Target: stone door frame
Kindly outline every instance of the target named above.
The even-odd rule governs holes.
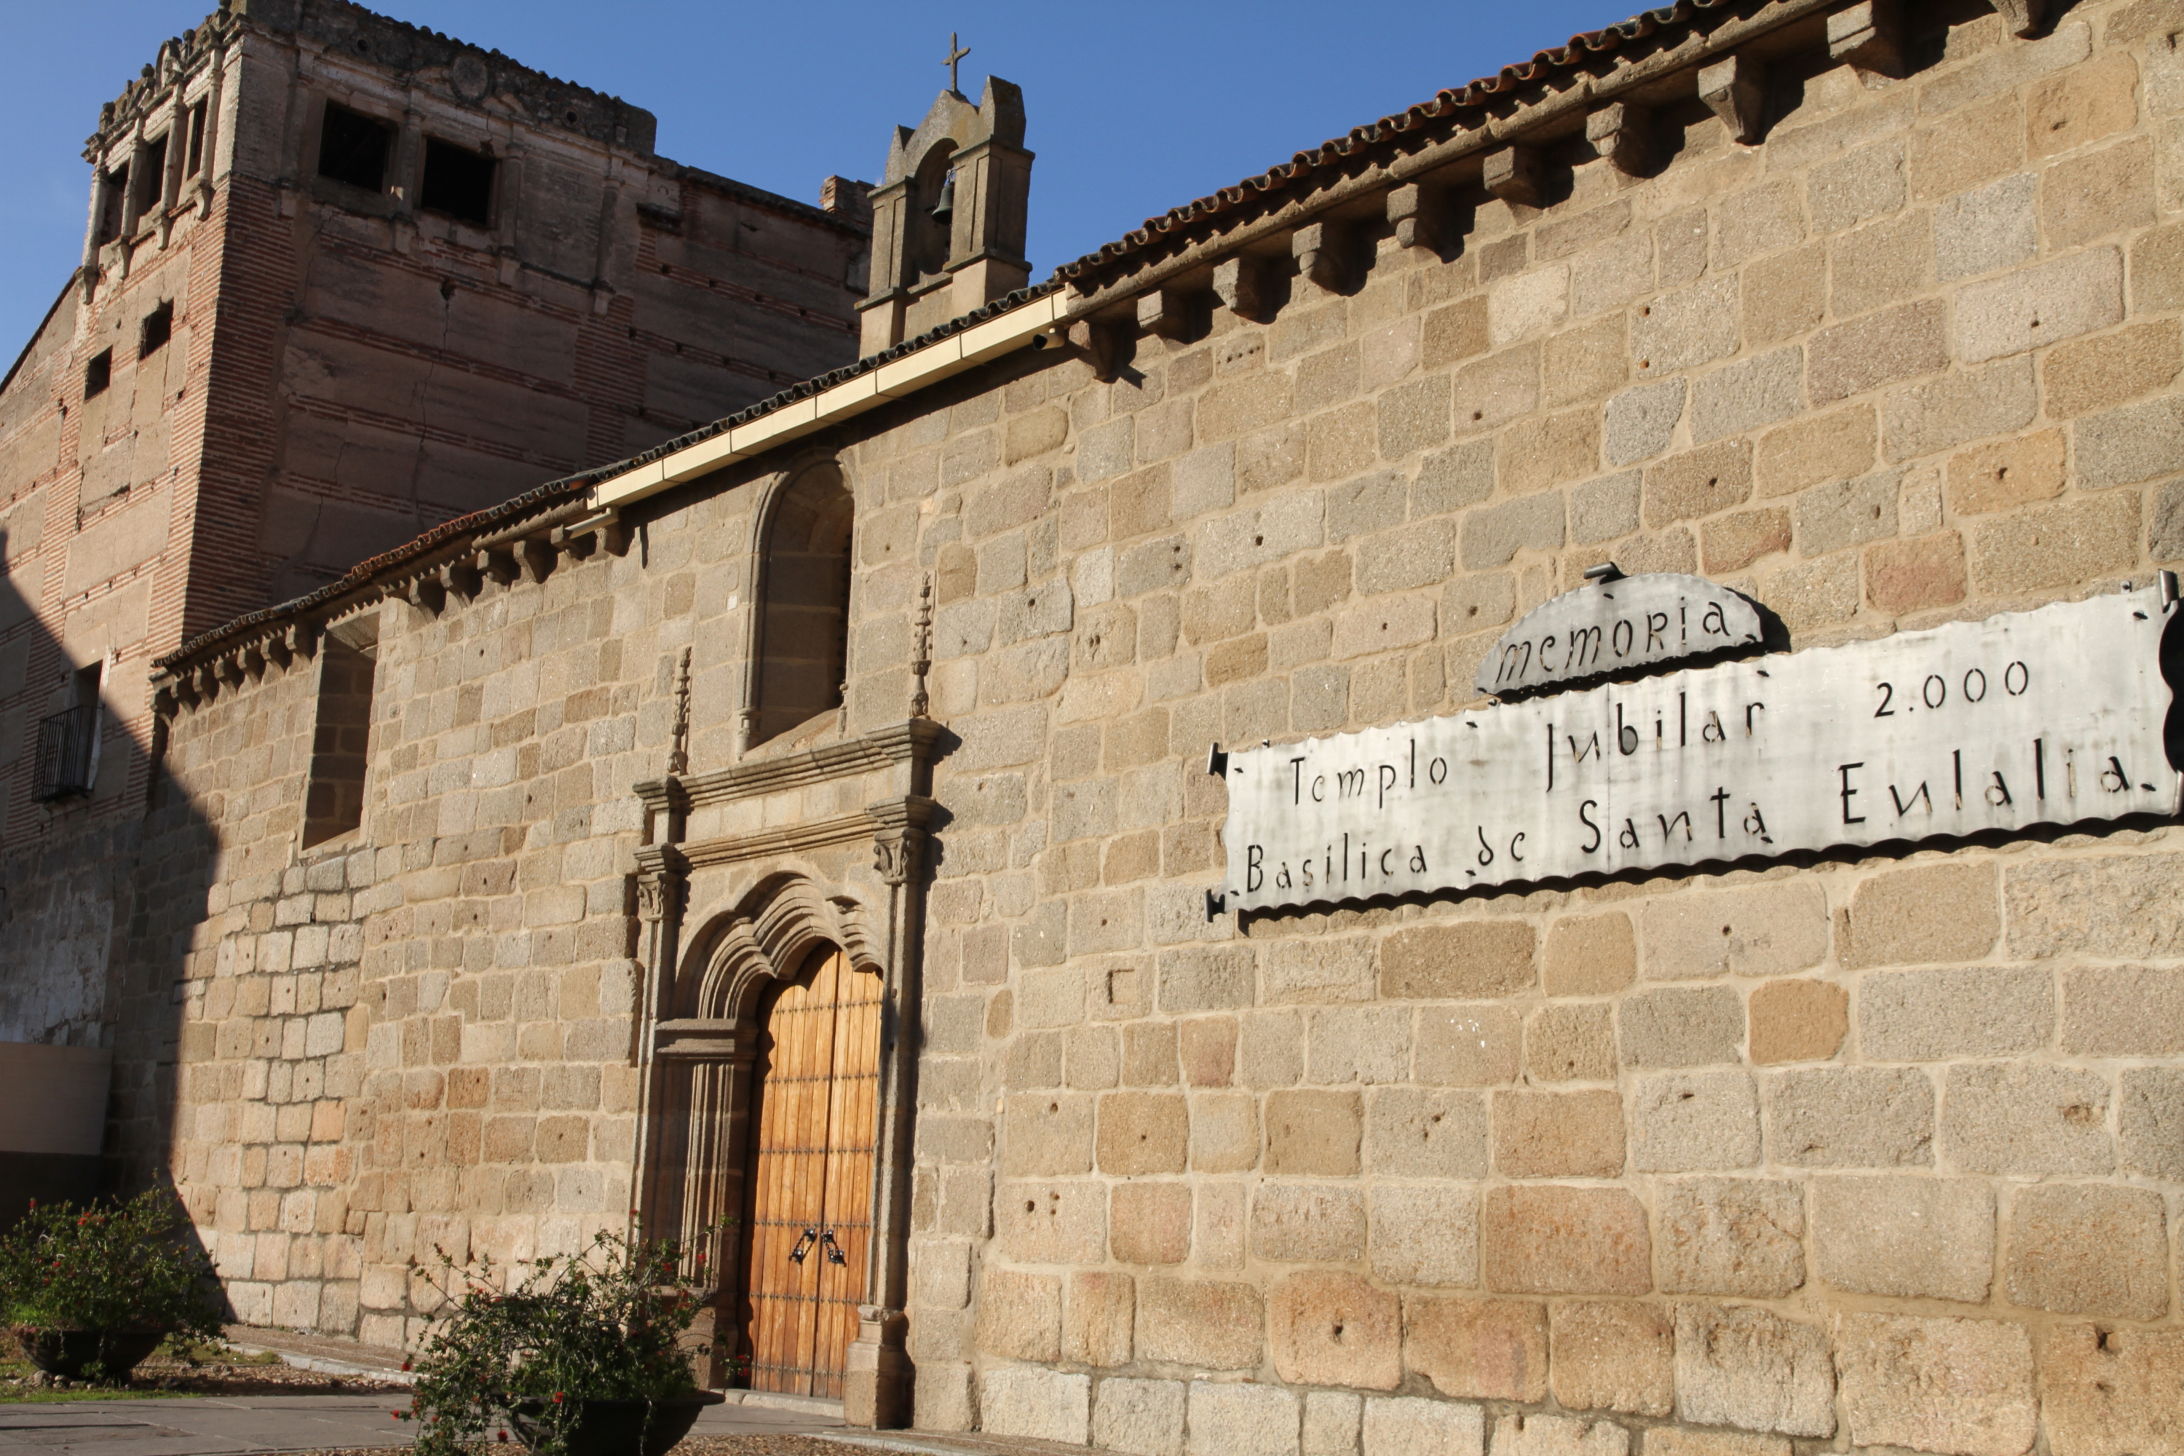
[[[795,974],[815,947],[830,943],[883,983],[883,1006],[867,1293],[844,1381],[844,1419],[867,1427],[899,1427],[910,1418],[911,1370],[905,1350],[911,1165],[928,829],[937,809],[927,790],[944,731],[929,719],[915,718],[878,732],[706,774],[671,775],[635,786],[646,812],[645,842],[636,852],[640,1005],[632,1051],[642,1073],[634,1178],[636,1230],[649,1237],[694,1238],[715,1210],[741,1211],[758,1026],[754,1014],[763,988]],[[704,833],[737,802],[854,778],[878,778],[897,791],[853,813],[797,818],[756,833]],[[722,1282],[714,1313],[737,1298],[741,1277],[739,1245],[717,1234],[692,1246]],[[694,889],[713,907],[687,927]],[[870,848],[870,867],[850,869],[860,845]],[[722,1384],[719,1354],[707,1384]]]

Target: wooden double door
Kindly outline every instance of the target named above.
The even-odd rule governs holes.
[[[798,976],[775,987],[762,1002],[746,1184],[744,1354],[751,1389],[830,1398],[840,1398],[847,1350],[857,1331],[857,1306],[864,1301],[870,1239],[883,987],[876,975],[856,972],[840,950],[826,947],[808,959]]]

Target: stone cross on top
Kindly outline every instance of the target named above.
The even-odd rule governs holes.
[[[950,71],[949,91],[960,91],[958,71],[960,60],[970,54],[970,48],[960,46],[957,33],[951,31],[950,40],[950,51],[943,63]]]

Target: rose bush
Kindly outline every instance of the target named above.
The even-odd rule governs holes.
[[[446,1300],[413,1363],[416,1378],[411,1409],[397,1415],[420,1423],[415,1448],[422,1456],[454,1456],[474,1443],[515,1428],[537,1456],[565,1456],[589,1402],[644,1402],[642,1423],[649,1426],[653,1403],[695,1395],[690,1360],[705,1349],[683,1341],[707,1299],[701,1264],[686,1273],[678,1246],[668,1241],[634,1241],[603,1232],[577,1255],[519,1260],[511,1271],[486,1260],[462,1266],[445,1254],[424,1272]]]
[[[66,1361],[94,1377],[119,1378],[155,1343],[123,1337],[178,1335],[210,1340],[219,1338],[221,1309],[211,1265],[188,1232],[189,1220],[171,1191],[154,1188],[124,1202],[35,1205],[0,1237],[0,1316],[22,1342],[26,1355],[51,1369],[61,1350],[92,1352],[88,1363],[70,1353]],[[144,1347],[130,1359],[125,1351],[138,1345]]]

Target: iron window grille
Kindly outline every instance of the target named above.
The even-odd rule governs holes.
[[[43,718],[39,725],[36,796],[41,803],[90,794],[100,707],[92,704],[67,709]]]

